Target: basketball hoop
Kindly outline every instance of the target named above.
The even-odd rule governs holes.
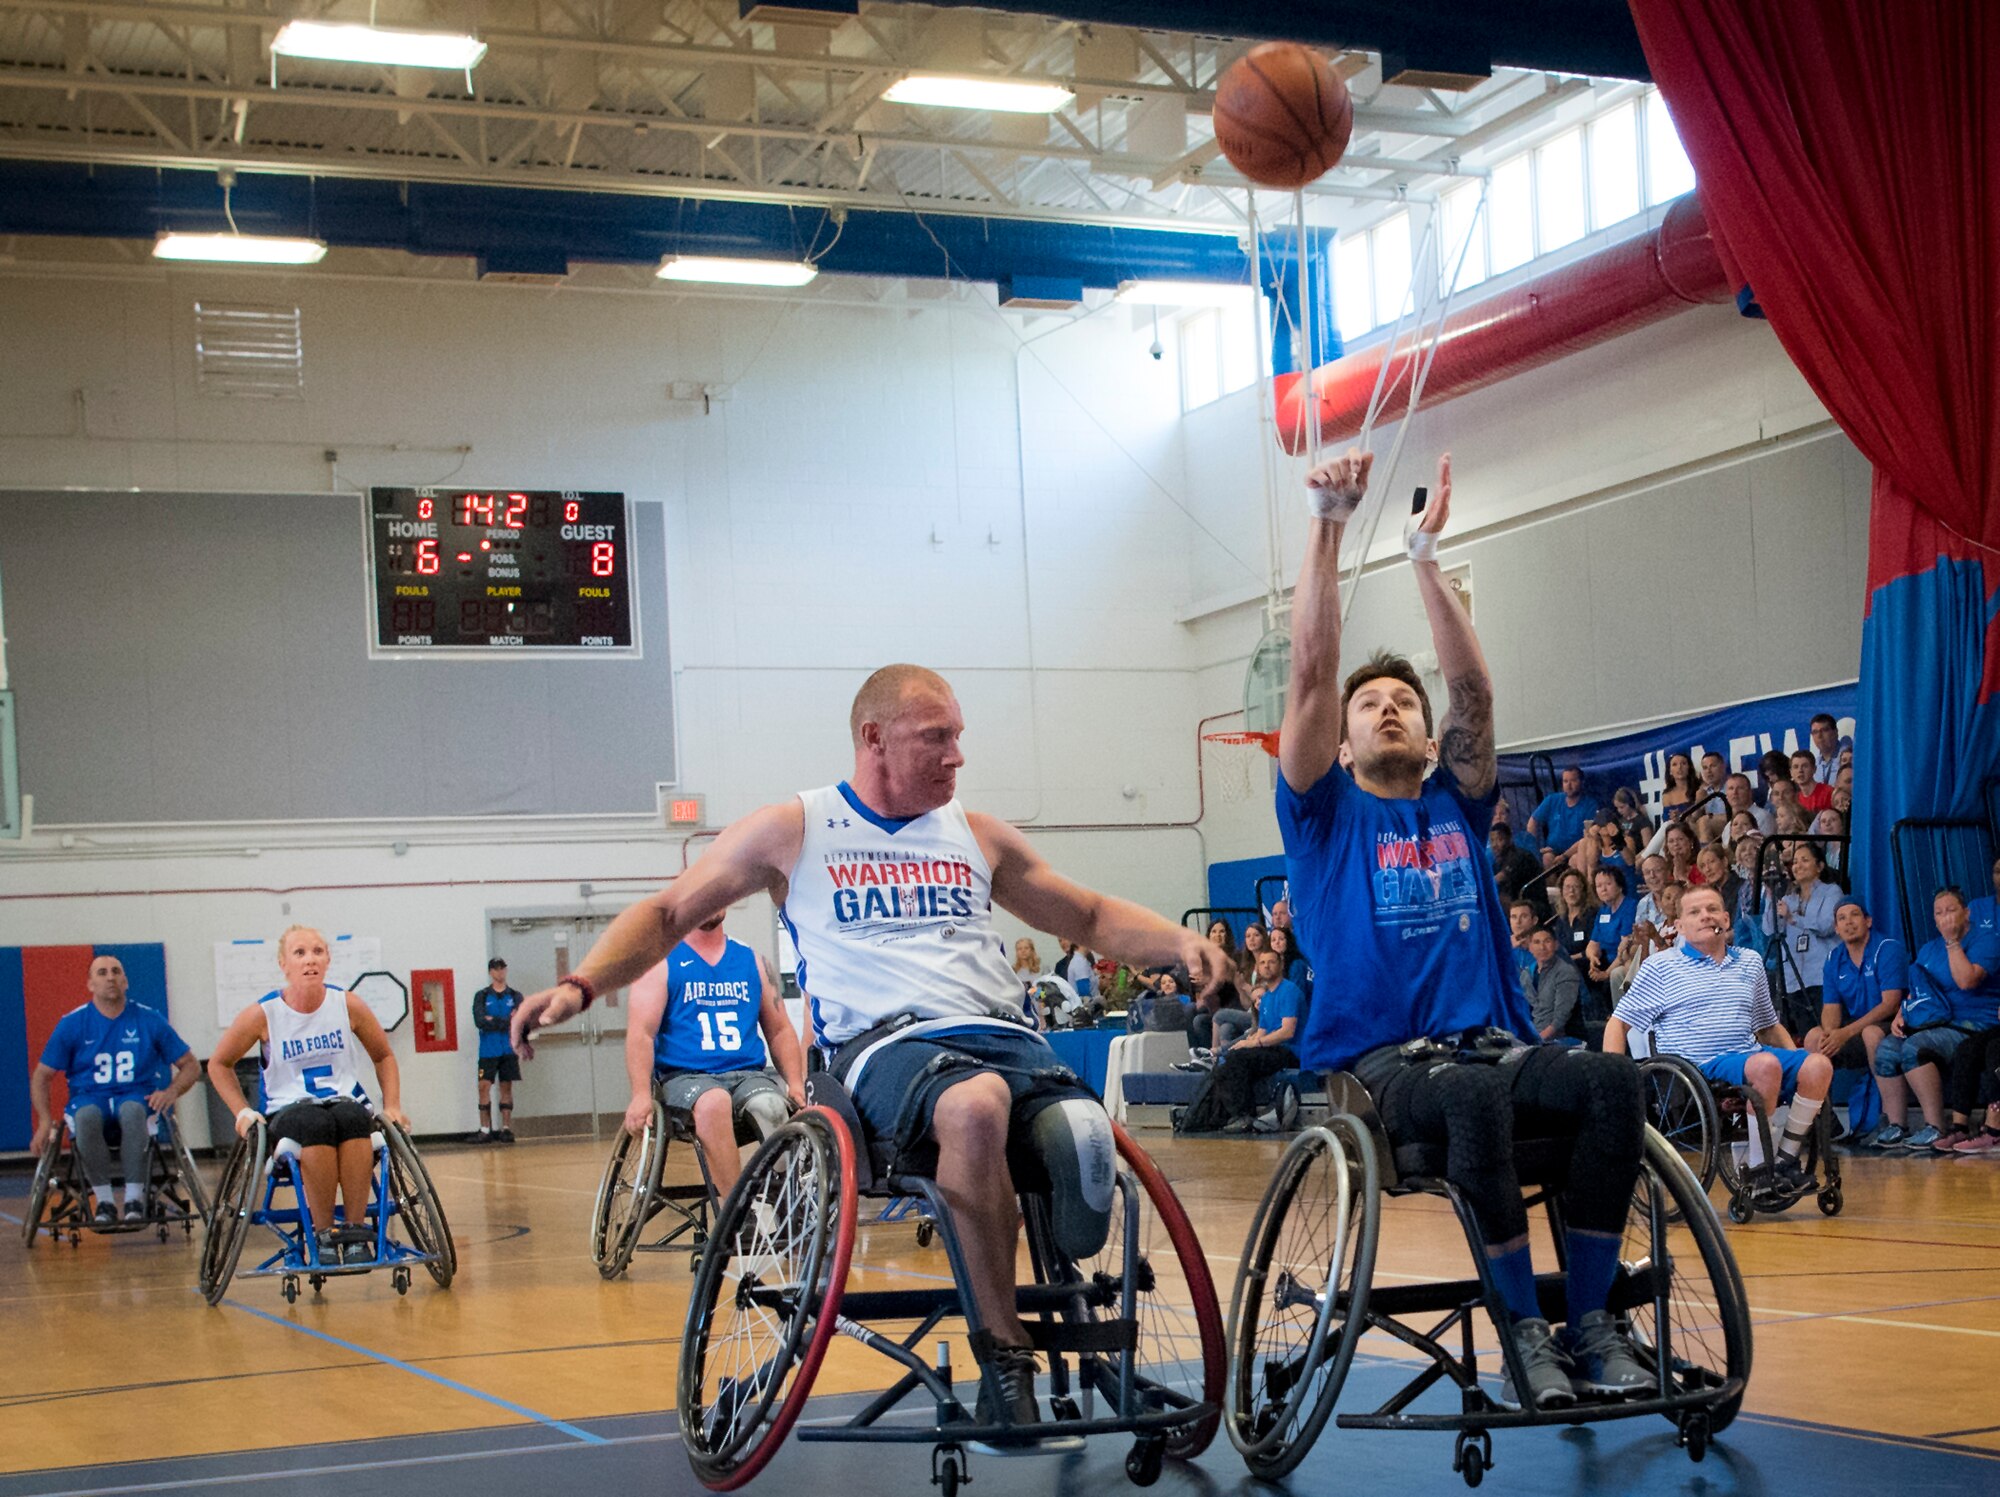
[[[1278,731],[1246,731],[1239,730],[1203,734],[1203,743],[1217,746],[1208,756],[1208,770],[1219,804],[1236,804],[1250,800],[1258,793],[1254,787],[1253,767],[1257,761],[1255,750],[1261,749],[1272,761],[1278,757],[1280,736]]]

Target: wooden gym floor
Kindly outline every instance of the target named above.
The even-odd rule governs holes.
[[[570,1486],[604,1492],[696,1491],[669,1416],[688,1275],[684,1254],[641,1255],[623,1281],[602,1283],[588,1260],[585,1234],[604,1147],[582,1139],[480,1148],[432,1146],[425,1152],[460,1248],[460,1277],[448,1293],[423,1278],[401,1299],[383,1274],[339,1280],[287,1307],[275,1279],[238,1279],[222,1308],[206,1308],[194,1290],[199,1243],[137,1235],[21,1247],[26,1176],[0,1177],[0,1494],[226,1489],[507,1494]],[[1845,1214],[1827,1221],[1807,1202],[1786,1217],[1725,1228],[1745,1276],[1757,1331],[1747,1412],[1698,1467],[1677,1450],[1663,1420],[1497,1435],[1494,1491],[1862,1492],[1914,1486],[1992,1496],[2000,1480],[2000,1160],[1848,1159]],[[1187,1140],[1143,1134],[1204,1239],[1225,1307],[1248,1219],[1281,1145],[1265,1140]],[[1431,1492],[1456,1488],[1446,1436],[1327,1431],[1292,1491]],[[930,1470],[924,1447],[803,1447],[793,1440],[756,1487],[925,1491]],[[1466,1270],[1463,1240],[1444,1202],[1406,1198],[1386,1203],[1379,1275],[1388,1280],[1458,1277]],[[984,1495],[1122,1489],[1125,1440],[1104,1438],[1068,1460],[972,1460]],[[863,1226],[856,1286],[930,1281],[947,1272],[940,1249],[918,1250],[910,1223]],[[1223,1438],[1193,1469],[1168,1468],[1159,1492],[1261,1492]],[[886,1385],[885,1362],[839,1340],[815,1387],[816,1398]],[[1388,1379],[1394,1344],[1369,1339],[1354,1379]]]

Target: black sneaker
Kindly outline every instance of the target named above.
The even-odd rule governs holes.
[[[123,1220],[128,1223],[143,1223],[146,1218],[146,1209],[142,1200],[135,1199],[124,1202],[122,1214]]]
[[[342,1262],[341,1228],[329,1227],[317,1230],[316,1239],[318,1265],[323,1268],[337,1266]]]
[[[502,1143],[511,1145],[516,1141],[514,1131],[510,1127],[501,1129],[498,1135],[498,1139]]]
[[[353,1265],[374,1263],[376,1256],[375,1230],[366,1226],[342,1228],[340,1258],[342,1264]]]
[[[92,1225],[97,1228],[102,1228],[116,1225],[118,1220],[118,1211],[113,1203],[106,1201],[99,1201],[92,1216]]]
[[[490,1129],[483,1127],[478,1130],[475,1142],[482,1145],[494,1143],[494,1134]]]

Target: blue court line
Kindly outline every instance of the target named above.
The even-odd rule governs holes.
[[[25,1225],[24,1219],[21,1218],[4,1211],[0,1211],[0,1217],[18,1226]]]
[[[230,1307],[278,1326],[292,1330],[440,1385],[541,1424],[587,1444],[604,1444],[604,1438],[579,1427],[367,1347],[232,1300],[227,1300]]]

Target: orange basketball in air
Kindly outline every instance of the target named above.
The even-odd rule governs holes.
[[[1350,91],[1322,54],[1299,43],[1262,43],[1229,67],[1219,81],[1213,111],[1214,132],[1224,155],[1242,174],[1261,186],[1293,190],[1308,185],[1338,164],[1348,145],[1354,123]]]

